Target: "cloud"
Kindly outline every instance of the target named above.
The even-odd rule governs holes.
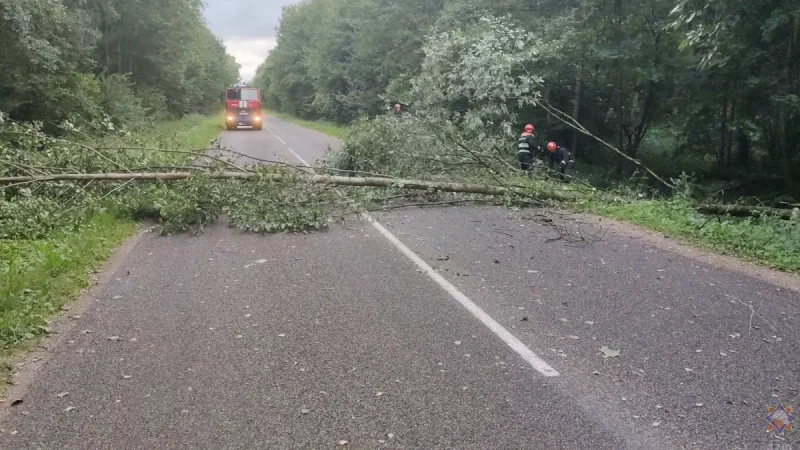
[[[278,25],[283,7],[289,5],[299,3],[300,0],[206,0],[205,16],[211,30],[217,35],[223,39],[230,53],[236,57],[238,63],[242,65],[242,77],[246,80],[251,80],[257,68],[275,46],[275,32]]]
[[[235,57],[238,63],[242,65],[241,75],[244,80],[249,81],[254,77],[256,69],[264,60],[269,53],[275,46],[276,42],[274,37],[266,38],[250,38],[241,36],[223,37],[228,52]]]

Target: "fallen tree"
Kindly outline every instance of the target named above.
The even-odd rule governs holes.
[[[0,178],[0,183],[11,184],[59,181],[113,181],[172,181],[185,180],[195,177],[202,177],[219,180],[242,180],[257,179],[277,182],[302,180],[308,183],[360,187],[388,187],[416,190],[489,195],[502,196],[513,192],[509,187],[481,184],[444,182],[366,177],[353,177],[321,175],[293,176],[275,173],[235,172],[220,172],[199,174],[191,172],[152,172],[148,173],[106,173],[84,174],[59,174],[35,176],[24,176]],[[573,196],[556,192],[538,192],[532,195],[541,200],[575,200]]]
[[[723,205],[706,204],[698,206],[696,210],[702,214],[738,217],[750,217],[757,218],[765,216],[770,216],[780,218],[784,220],[792,220],[792,210],[781,209],[759,206]]]

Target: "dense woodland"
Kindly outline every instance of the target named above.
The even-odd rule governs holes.
[[[0,0],[0,111],[15,120],[38,121],[50,124],[78,116],[88,122],[106,115],[120,121],[181,116],[190,113],[205,113],[217,108],[223,88],[237,81],[239,68],[217,37],[210,32],[202,16],[203,0]]]
[[[535,122],[542,138],[558,140],[576,151],[584,174],[601,179],[629,179],[634,168],[596,140],[574,130],[538,106],[545,102],[577,119],[590,132],[666,176],[677,177],[684,172],[725,190],[726,196],[754,195],[772,203],[800,200],[800,3],[793,0],[582,0],[307,0],[285,9],[278,35],[278,45],[259,69],[255,83],[264,90],[269,107],[302,117],[348,123],[360,118],[384,115],[396,101],[404,104],[409,114],[425,110],[431,87],[451,93],[454,86],[466,88],[460,95],[450,95],[439,105],[462,115],[486,99],[506,75],[509,80],[523,72],[529,76],[531,102],[521,102],[504,92],[496,94],[515,134],[525,122]],[[508,58],[528,57],[502,76],[484,69],[486,64],[505,64],[478,46],[487,43],[486,22],[490,17],[516,34],[520,48],[511,46]],[[463,54],[449,54],[453,66],[442,65],[442,55],[456,46]],[[433,64],[450,70],[430,70]],[[492,119],[483,121],[491,129]]]

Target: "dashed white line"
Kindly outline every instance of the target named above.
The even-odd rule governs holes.
[[[511,333],[430,266],[420,257],[404,244],[388,230],[367,213],[363,213],[363,218],[372,224],[375,229],[407,257],[453,298],[496,335],[523,359],[542,375],[548,377],[556,377],[560,374]],[[302,163],[308,167],[312,167],[297,154],[293,149],[289,148],[290,152]],[[271,129],[270,131],[273,135],[285,144]]]
[[[301,157],[291,148],[288,148],[291,153],[303,164],[307,167],[311,167],[312,166],[308,163]]]
[[[274,131],[269,128],[266,129],[283,144],[286,145],[286,142],[281,139]]]

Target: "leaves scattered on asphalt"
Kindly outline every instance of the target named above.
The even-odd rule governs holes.
[[[302,409],[301,410],[301,414],[306,415],[310,413],[311,411],[310,409],[304,408]]]
[[[600,350],[604,357],[605,358],[614,358],[619,357],[621,353],[620,350],[614,349],[610,347],[606,346],[603,346]]]
[[[75,407],[73,406],[69,406],[63,410],[65,411],[63,412],[69,412],[75,409]]]
[[[70,392],[62,392],[58,394],[57,395],[58,398],[63,398],[70,394],[68,393]]]

